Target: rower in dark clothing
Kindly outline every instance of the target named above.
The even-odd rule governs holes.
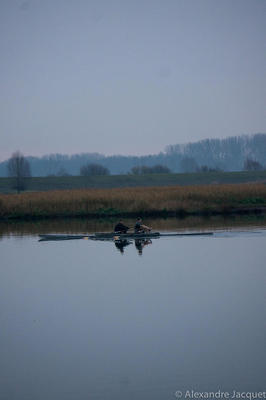
[[[143,233],[150,232],[152,228],[147,226],[143,224],[142,223],[142,219],[140,218],[138,218],[136,222],[134,230],[135,230],[135,233]]]
[[[121,233],[127,233],[127,232],[130,228],[124,225],[121,219],[115,226],[114,231],[114,232]]]

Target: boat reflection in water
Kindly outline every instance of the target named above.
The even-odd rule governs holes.
[[[124,248],[129,245],[134,243],[139,255],[142,255],[144,247],[148,245],[153,244],[151,238],[156,239],[163,237],[173,237],[208,236],[213,235],[213,232],[161,232],[138,233],[139,234],[133,233],[118,234],[115,232],[104,233],[84,234],[79,235],[63,234],[39,234],[39,241],[55,241],[83,239],[91,240],[95,241],[110,242],[114,242],[115,246],[119,250],[121,254],[124,254]]]
[[[116,248],[122,253],[120,254],[124,254],[124,248],[129,245],[133,242],[126,239],[122,239],[120,240],[116,240],[115,243]]]
[[[139,255],[142,255],[143,248],[148,245],[153,243],[151,239],[135,239],[135,246],[138,251]]]
[[[151,239],[136,239],[134,240],[135,246],[140,256],[141,254],[142,256],[143,248],[146,246],[153,243]],[[134,242],[132,240],[122,239],[119,240],[115,240],[115,245],[118,250],[119,250],[121,254],[124,254],[124,248]]]

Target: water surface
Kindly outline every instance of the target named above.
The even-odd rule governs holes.
[[[257,220],[223,224],[213,218],[204,224],[181,221],[149,221],[153,226],[166,230],[214,229],[214,237],[191,237],[154,239],[143,247],[142,256],[134,241],[123,248],[123,252],[112,242],[101,242],[86,240],[51,242],[38,242],[37,233],[74,232],[108,230],[110,225],[93,221],[75,228],[67,221],[62,225],[54,223],[53,228],[40,224],[31,231],[29,226],[2,227],[0,281],[0,341],[1,353],[0,364],[1,374],[0,399],[40,400],[55,399],[117,399],[175,399],[174,393],[179,389],[184,394],[186,390],[211,391],[221,390],[265,391],[266,274],[265,270],[266,248],[266,232],[264,222]]]

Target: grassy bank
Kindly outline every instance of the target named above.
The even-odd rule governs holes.
[[[225,184],[236,183],[259,182],[266,182],[266,171],[243,171],[241,172],[219,172],[197,173],[175,174],[163,174],[133,175],[90,176],[92,177],[75,176],[57,177],[39,177],[27,178],[25,181],[27,191],[37,191],[60,190],[71,189],[114,188],[148,186],[148,187],[155,186],[186,185]],[[11,178],[0,178],[0,193],[15,193],[14,184]]]
[[[220,185],[181,186],[111,189],[91,189],[55,191],[0,195],[0,219],[7,219],[21,218],[20,219],[71,217],[138,216],[136,215],[149,216],[208,215],[253,212],[264,212],[266,208],[266,184],[246,184]]]

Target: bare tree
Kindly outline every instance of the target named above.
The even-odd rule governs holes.
[[[14,178],[14,187],[17,191],[18,193],[23,190],[25,189],[26,183],[26,179],[24,178],[28,178],[32,176],[31,175],[30,165],[26,158],[23,155],[23,154],[18,151],[14,153],[13,153],[7,164],[8,176]]]

